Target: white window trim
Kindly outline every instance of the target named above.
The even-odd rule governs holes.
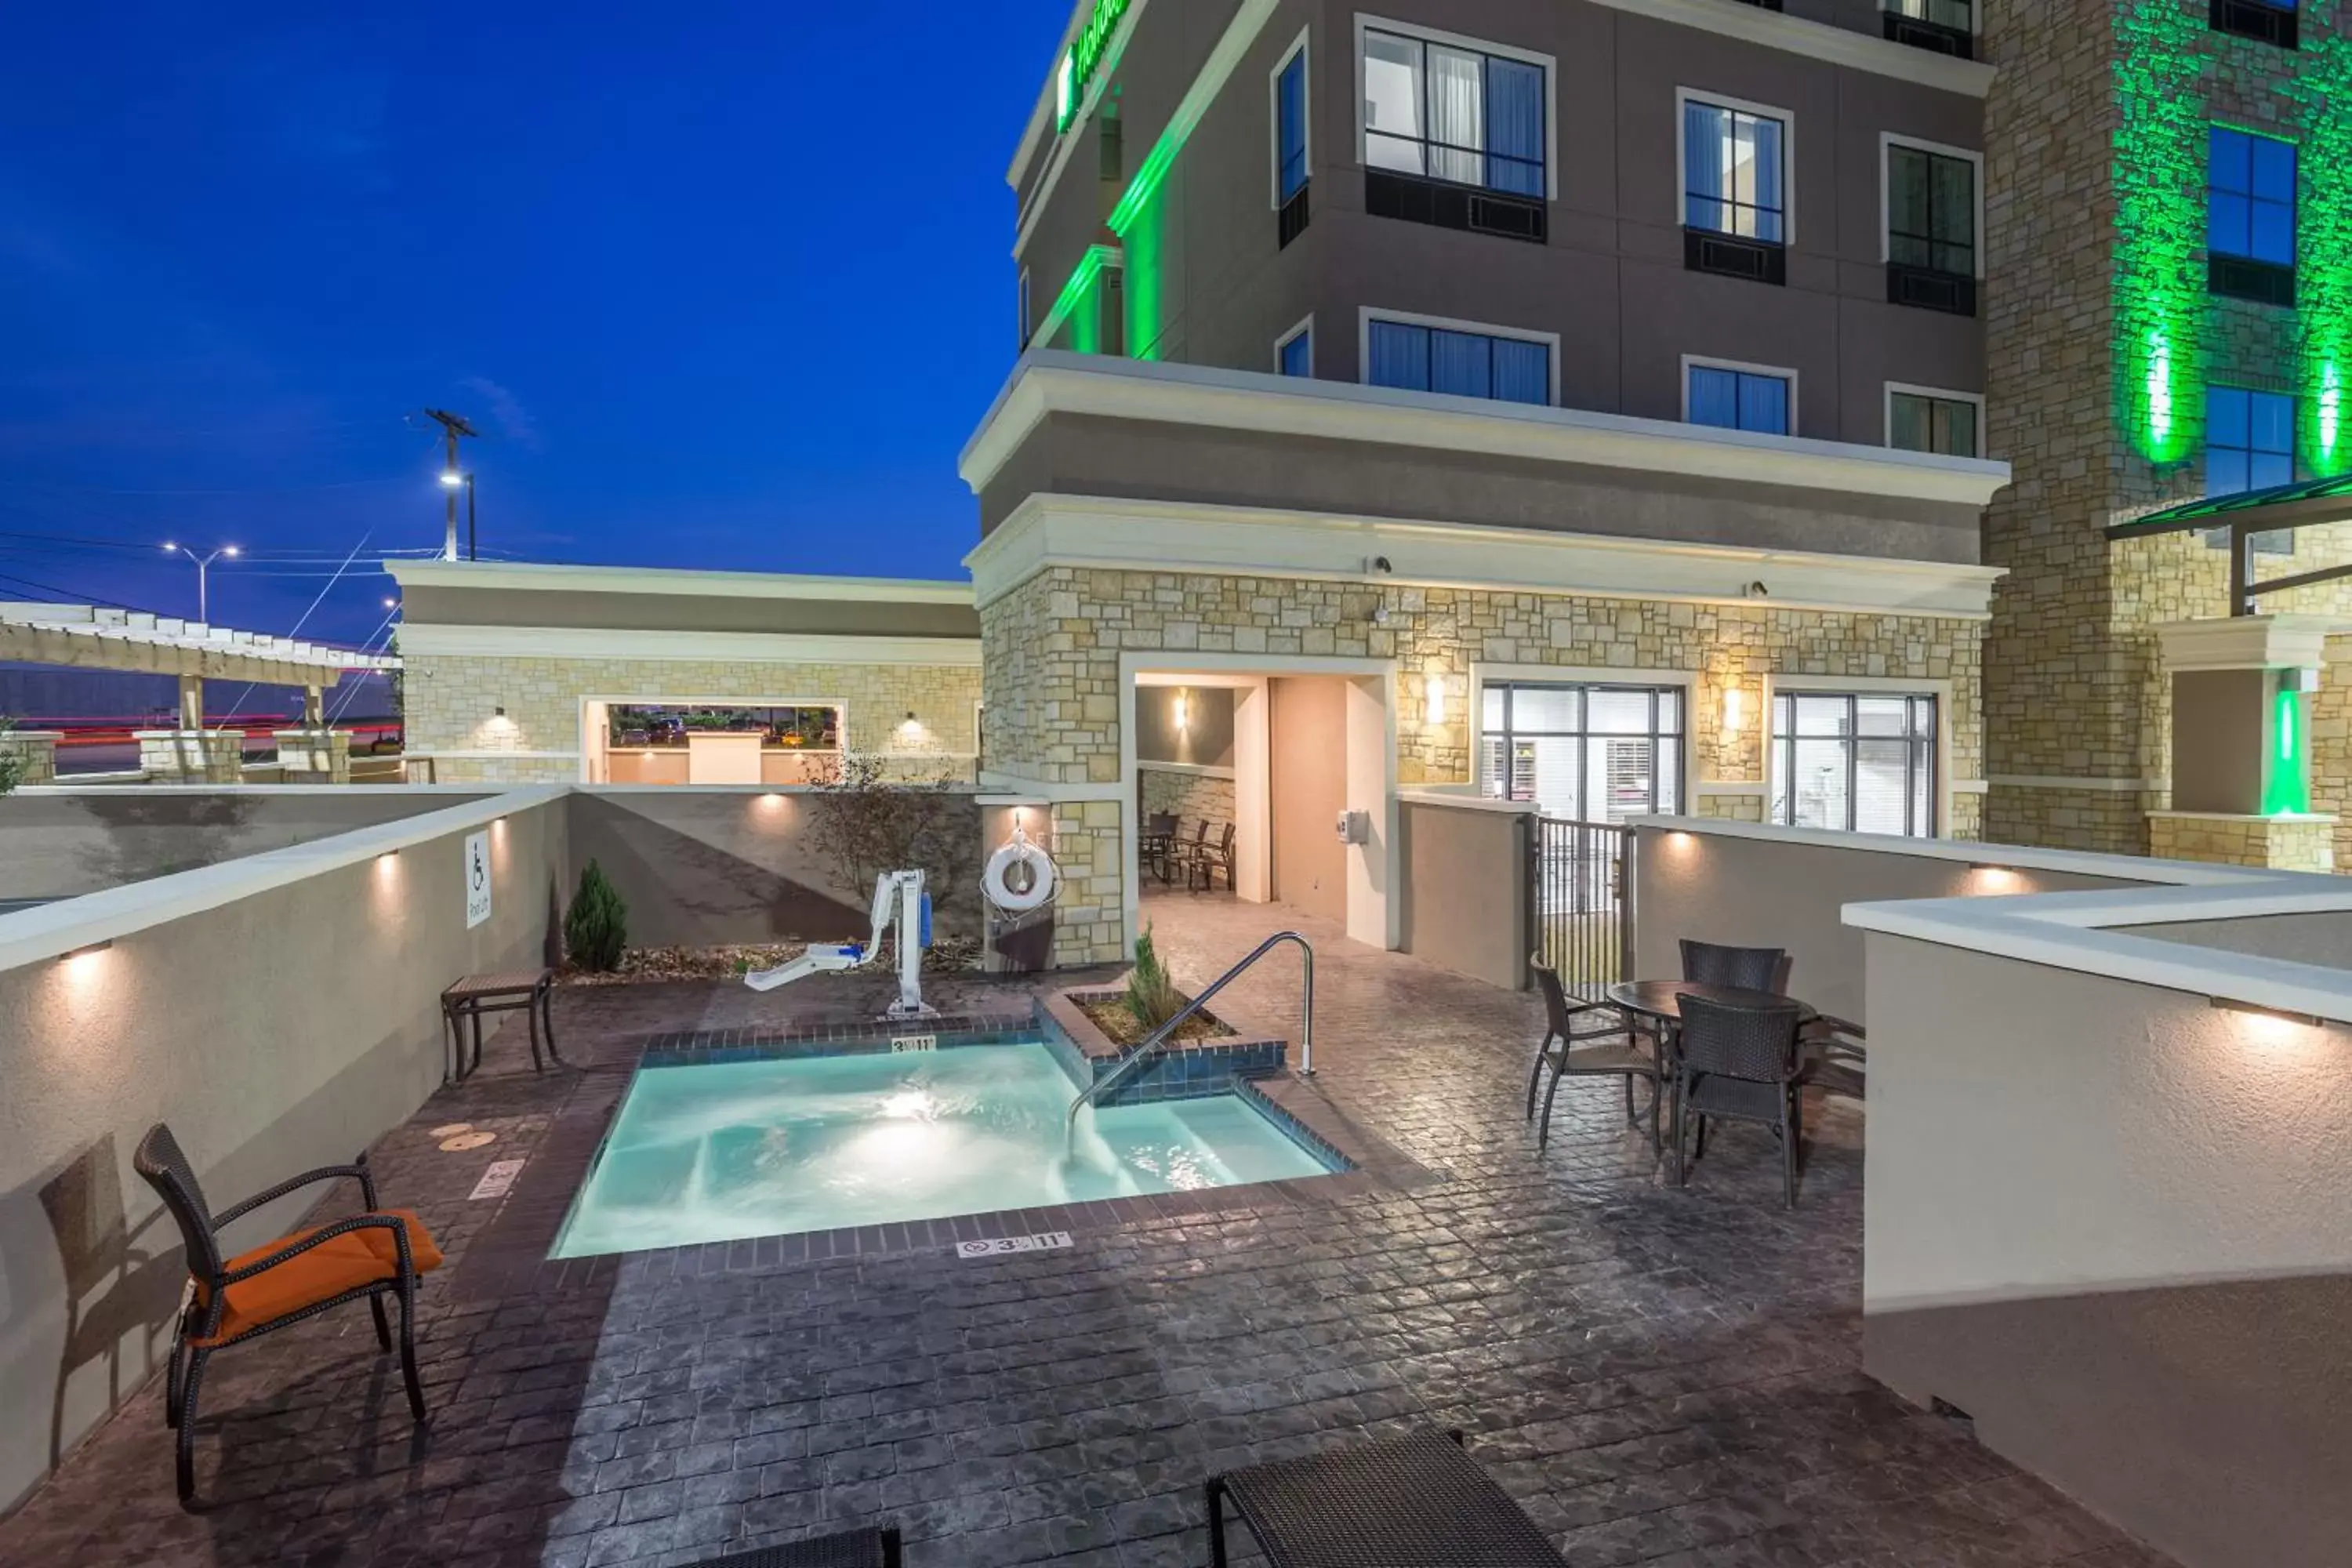
[[[1314,122],[1313,57],[1309,51],[1311,26],[1302,28],[1294,42],[1280,54],[1268,74],[1269,131],[1269,182],[1270,207],[1278,212],[1284,205],[1281,185],[1281,122],[1280,79],[1293,59],[1306,56],[1306,68],[1303,77],[1303,136],[1307,181],[1311,184],[1315,149]]]
[[[1020,319],[1020,342],[1024,352],[1030,345],[1034,331],[1031,316],[1033,302],[1031,268],[1025,264],[1019,268],[1017,307]]]
[[[1282,375],[1284,353],[1287,345],[1303,335],[1307,337],[1308,351],[1307,358],[1308,380],[1313,378],[1315,367],[1314,314],[1310,313],[1275,342],[1273,355],[1273,368],[1276,374]]]
[[[1681,357],[1681,416],[1683,424],[1690,424],[1690,371],[1695,368],[1720,369],[1783,379],[1789,385],[1789,429],[1780,434],[1787,437],[1796,437],[1800,423],[1800,374],[1795,368],[1748,363],[1701,355],[1685,354]],[[1738,434],[1769,436],[1775,433],[1741,431]]]
[[[1986,276],[1986,191],[1985,159],[1982,152],[1892,132],[1880,133],[1879,169],[1880,212],[1879,216],[1880,260],[1883,266],[1891,260],[1891,149],[1899,146],[1966,161],[1973,165],[1974,236],[1973,275],[1980,282]]]
[[[1549,348],[1549,406],[1559,406],[1561,334],[1366,306],[1359,308],[1359,384],[1370,387],[1370,327],[1375,321],[1445,330],[1542,344]]]
[[[1986,0],[1975,0],[1970,6],[1970,33],[1972,37],[1981,37],[1983,30],[1983,16],[1986,5]]]
[[[1763,711],[1760,725],[1764,747],[1765,818],[1770,825],[1770,757],[1778,695],[1786,693],[1850,694],[1864,696],[1930,696],[1937,700],[1936,771],[1937,784],[1934,793],[1937,831],[1930,837],[1940,840],[1951,838],[1953,798],[1959,791],[1953,777],[1952,751],[1954,733],[1953,682],[1948,679],[1912,679],[1878,677],[1792,675],[1769,672],[1764,676]]]
[[[1677,228],[1685,226],[1687,205],[1686,105],[1695,102],[1775,120],[1783,126],[1781,214],[1784,232],[1781,243],[1785,249],[1794,249],[1797,237],[1797,167],[1798,120],[1792,111],[1705,89],[1677,86],[1675,100],[1675,161],[1676,189],[1673,225]]]
[[[1885,384],[1883,409],[1884,416],[1884,442],[1890,449],[1894,449],[1892,426],[1893,398],[1898,394],[1973,404],[1977,411],[1977,434],[1979,458],[1986,444],[1986,395],[1891,381]]]
[[[1369,167],[1366,114],[1366,32],[1378,31],[1538,66],[1544,70],[1546,114],[1545,160],[1547,200],[1559,199],[1559,120],[1557,100],[1559,74],[1556,56],[1429,27],[1358,13],[1355,18],[1354,57],[1355,111],[1355,158],[1360,167]]]

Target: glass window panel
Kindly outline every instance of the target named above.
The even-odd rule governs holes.
[[[1484,336],[1433,330],[1430,334],[1430,391],[1481,398],[1489,396],[1493,389],[1491,340]]]
[[[1843,736],[1848,733],[1851,715],[1848,700],[1842,696],[1818,696],[1799,694],[1792,699],[1794,709],[1794,733],[1800,736]]]
[[[1502,686],[1488,686],[1484,689],[1482,696],[1482,721],[1484,728],[1490,731],[1500,731],[1507,723],[1509,698],[1509,689]]]
[[[1583,729],[1580,720],[1582,693],[1576,688],[1562,687],[1521,686],[1511,689],[1510,723],[1516,732],[1573,732]]]
[[[2251,147],[2251,194],[2266,202],[2293,205],[2296,198],[2296,149],[2293,144],[2263,137],[2248,137]]]
[[[1481,184],[1484,173],[1485,121],[1482,56],[1433,44],[1426,47],[1428,134],[1431,146],[1431,174],[1464,184]]]
[[[1790,781],[1791,822],[1795,826],[1845,831],[1850,824],[1847,757],[1848,744],[1842,741],[1800,739],[1793,743],[1793,764]]]
[[[1909,817],[1910,795],[1909,763],[1914,748],[1908,741],[1899,740],[1863,740],[1856,743],[1853,831],[1867,833],[1901,835],[1906,832]]]
[[[1749,184],[1759,209],[1753,232],[1755,237],[1777,244],[1782,239],[1781,211],[1783,205],[1781,165],[1782,124],[1776,120],[1754,119],[1748,121],[1751,166]]]
[[[1278,89],[1280,121],[1278,129],[1279,193],[1286,202],[1307,181],[1306,131],[1307,55],[1303,50],[1292,58],[1281,71]]]
[[[1656,691],[1659,733],[1679,737],[1683,731],[1682,717],[1685,694],[1678,688],[1662,688]]]
[[[2242,449],[2213,447],[2208,451],[2206,491],[2209,496],[2234,494],[2252,488],[2250,477],[2250,454]]]
[[[1934,799],[1933,750],[1922,746],[1912,776],[1912,795],[1910,818],[1906,831],[1919,837],[1932,837],[1936,831]]]
[[[2280,453],[2291,452],[2293,447],[2294,402],[2288,396],[2268,394],[2249,394],[2247,400],[2252,446],[2255,450]]]
[[[2209,139],[2210,184],[2213,189],[2251,195],[2252,190],[2252,138],[2242,132],[2217,126],[2210,129]]]
[[[1939,403],[1938,417],[1945,428],[1945,437],[1936,449],[1948,455],[1967,458],[1979,457],[1977,406],[1972,403],[1955,400]]]
[[[1370,325],[1369,342],[1370,353],[1370,379],[1372,385],[1422,391],[1430,390],[1430,351],[1428,328],[1375,320]]]
[[[1680,772],[1680,747],[1670,741],[1663,741],[1654,749],[1657,777],[1654,810],[1672,809],[1682,800]]]
[[[1548,815],[1612,820],[1650,811],[1679,809],[1683,803],[1679,748],[1680,690],[1675,688],[1590,688],[1568,683],[1491,689],[1481,710],[1488,728],[1480,746],[1482,783],[1491,795],[1510,787],[1521,798],[1538,802]]]
[[[1889,437],[1891,446],[1898,449],[1925,452],[1933,450],[1932,405],[1929,399],[1907,394],[1894,394],[1891,400]]]
[[[1542,68],[1522,62],[1490,58],[1487,61],[1488,145],[1487,182],[1491,187],[1530,196],[1545,195],[1545,86]]]
[[[1855,700],[1855,733],[1864,737],[1906,737],[1911,722],[1909,700],[1902,697],[1861,697]]]
[[[1493,798],[1510,798],[1508,761],[1510,747],[1508,738],[1497,732],[1483,736],[1479,750],[1480,761],[1480,782],[1483,794]]]
[[[1421,111],[1422,96],[1423,47],[1420,42],[1374,31],[1365,34],[1364,85],[1366,129],[1389,136],[1417,141],[1423,136]]]
[[[1695,365],[1690,369],[1689,419],[1693,424],[1727,428],[1738,428],[1739,414],[1738,376],[1732,372]]]
[[[1657,797],[1655,755],[1658,744],[1652,739],[1597,738],[1588,742],[1588,757],[1601,768],[1600,784],[1606,805],[1604,820],[1613,822],[1655,810]]]
[[[1931,159],[1934,199],[1932,219],[1934,235],[1938,240],[1965,247],[1974,245],[1975,164],[1969,160],[1937,155]]]
[[[1685,169],[1686,197],[1685,223],[1688,226],[1719,232],[1729,229],[1723,203],[1725,148],[1728,142],[1728,110],[1693,101],[1685,106]]]
[[[2246,489],[2263,489],[2292,484],[2294,480],[2294,465],[2290,456],[2277,453],[2255,452],[2249,457]]]
[[[1496,338],[1493,342],[1493,395],[1499,400],[1542,405],[1550,405],[1550,351],[1547,344]]]
[[[2208,405],[2208,440],[2212,444],[2234,447],[2246,447],[2250,443],[2250,416],[2247,393],[2240,390],[2216,387],[2209,390]]]
[[[2295,231],[2293,209],[2269,203],[2256,203],[2251,211],[2251,229],[2245,244],[2245,253],[2257,259],[2281,266],[2293,266],[2295,259]]]
[[[1739,429],[1784,435],[1789,432],[1788,407],[1788,383],[1782,378],[1743,374],[1739,379]]]
[[[1652,694],[1649,690],[1593,689],[1588,695],[1588,728],[1594,734],[1648,734],[1653,732]]]
[[[1312,343],[1310,331],[1301,331],[1285,342],[1282,347],[1280,364],[1281,372],[1285,376],[1304,377],[1311,375]]]
[[[1580,817],[1586,798],[1580,766],[1584,742],[1571,738],[1541,738],[1520,742],[1520,750],[1531,763],[1528,783],[1518,797],[1538,803],[1546,816]]]

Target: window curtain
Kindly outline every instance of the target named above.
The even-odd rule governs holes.
[[[1443,394],[1484,398],[1494,395],[1493,351],[1496,341],[1481,335],[1440,331],[1430,332],[1430,390]]]
[[[1739,416],[1738,377],[1731,372],[1695,365],[1690,371],[1688,394],[1689,421],[1694,424],[1726,428],[1738,428]]]
[[[1278,134],[1279,193],[1286,203],[1307,182],[1306,121],[1307,57],[1303,49],[1283,68],[1278,86],[1280,121]]]
[[[1756,238],[1776,244],[1783,241],[1782,126],[1779,121],[1738,116],[1739,147],[1746,175],[1740,195],[1756,205],[1752,227],[1742,230]]]
[[[1710,105],[1692,102],[1685,104],[1685,224],[1688,227],[1727,233],[1730,227],[1725,207],[1723,174],[1728,161],[1728,112]]]
[[[1431,173],[1440,178],[1469,184],[1483,184],[1486,169],[1482,57],[1436,45],[1427,46],[1428,108]]]
[[[1539,67],[1495,58],[1487,61],[1487,153],[1486,184],[1494,189],[1541,199],[1548,192],[1544,168],[1546,109],[1544,71]]]
[[[1430,333],[1425,328],[1377,321],[1369,325],[1370,382],[1377,386],[1422,391],[1430,390]]]
[[[1937,156],[1930,160],[1933,251],[1932,265],[1939,271],[1960,277],[1973,276],[1975,268],[1975,167],[1970,162],[1962,159]]]
[[[1311,330],[1299,332],[1283,344],[1280,353],[1280,369],[1283,375],[1294,377],[1307,377],[1311,375],[1312,345]]]
[[[1550,350],[1546,344],[1507,339],[1493,339],[1493,395],[1499,400],[1539,405],[1550,405]]]
[[[1927,155],[1919,150],[1897,146],[1889,149],[1888,192],[1889,259],[1899,266],[1929,267],[1932,247],[1925,237],[1930,231],[1930,199]]]
[[[1738,380],[1738,429],[1779,435],[1789,434],[1789,383],[1783,378],[1760,375],[1739,375]]]
[[[1370,166],[1414,174],[1424,174],[1422,112],[1423,49],[1419,42],[1380,33],[1367,33],[1364,47],[1366,158]]]

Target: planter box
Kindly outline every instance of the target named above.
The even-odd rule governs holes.
[[[1114,1105],[1202,1097],[1227,1092],[1233,1079],[1267,1077],[1282,1072],[1286,1061],[1286,1040],[1214,1009],[1210,1014],[1235,1032],[1226,1037],[1170,1045],[1099,1103]],[[1116,1068],[1129,1049],[1113,1041],[1085,1012],[1079,1004],[1122,996],[1124,986],[1066,989],[1045,996],[1039,1004],[1039,1019],[1048,1044],[1081,1080],[1098,1081]]]

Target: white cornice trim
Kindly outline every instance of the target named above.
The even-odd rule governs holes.
[[[588,565],[395,559],[382,564],[402,587],[460,588],[507,592],[535,591],[768,599],[849,601],[960,605],[972,603],[970,584],[953,582]],[[401,634],[405,646],[411,627]]]
[[[2166,668],[2173,672],[2252,669],[2319,668],[2326,662],[2325,645],[2329,637],[2352,629],[2352,623],[2328,616],[2305,615],[2261,615],[2169,622],[2155,626]]]
[[[704,632],[426,624],[404,626],[400,634],[404,654],[411,659],[435,656],[556,658],[572,660],[697,660],[829,665],[939,666],[977,668],[982,661],[980,638]]]
[[[1114,359],[1055,351],[1034,351],[1023,357],[961,456],[958,471],[975,494],[982,489],[1049,414],[1059,413],[1462,452],[1981,507],[2011,480],[2009,464],[1797,437],[1778,437],[1574,409],[1533,406],[1246,372]]]
[[[1987,97],[1997,72],[1990,63],[1955,59],[1864,33],[1751,6],[1726,5],[1722,0],[1595,0],[1596,4],[1845,67],[1864,70],[1921,86],[1982,100]]]
[[[987,605],[1052,566],[1349,582],[1370,587],[1436,586],[1603,598],[1685,602],[1984,620],[2000,568],[1456,524],[1355,519],[1318,513],[1042,494],[1031,497],[967,557],[980,603]],[[1746,584],[1764,581],[1769,598],[1745,597]],[[1392,572],[1376,574],[1369,564],[1375,555],[1391,559]]]

